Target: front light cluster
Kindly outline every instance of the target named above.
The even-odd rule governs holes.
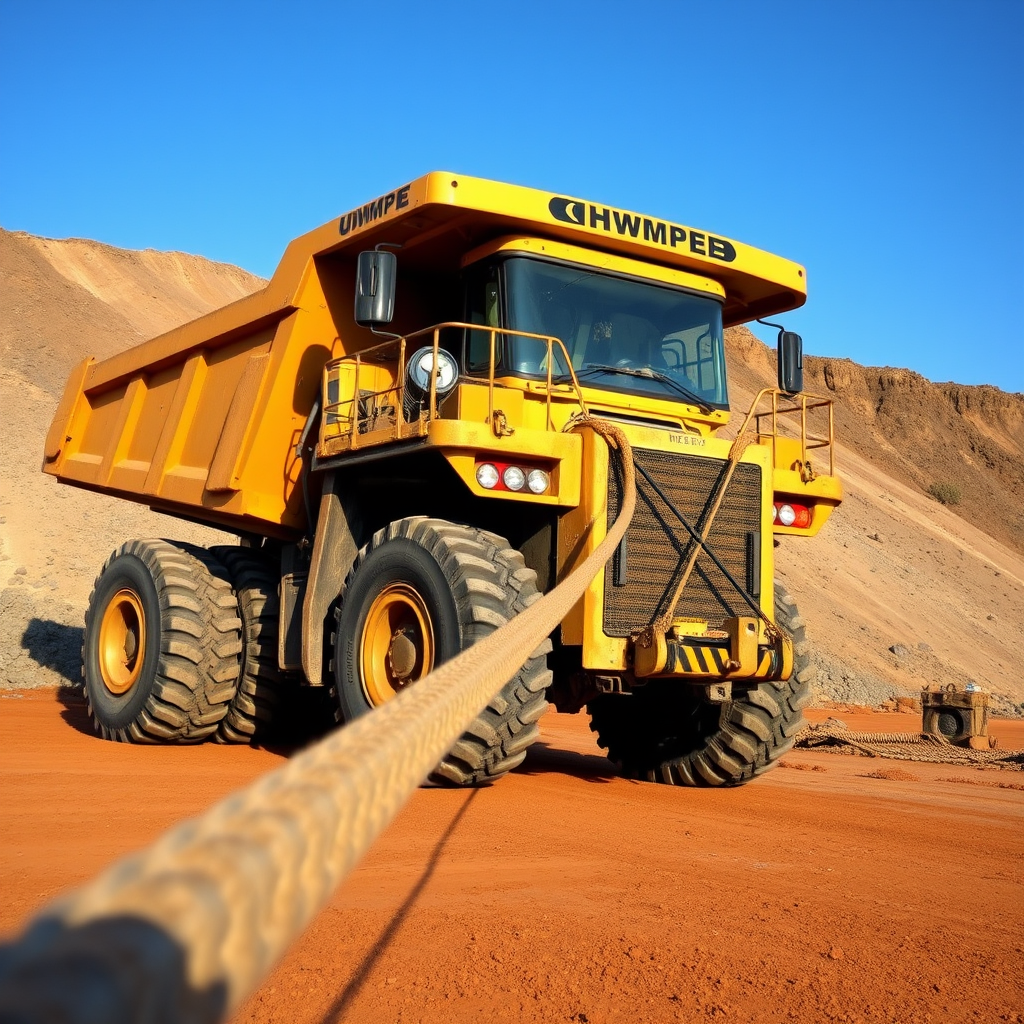
[[[773,506],[773,523],[787,527],[808,528],[811,523],[811,513],[808,507],[800,504],[787,502],[775,502]]]
[[[543,469],[496,462],[482,462],[476,466],[476,478],[481,487],[490,490],[505,490],[513,492],[528,491],[537,495],[546,493],[550,485],[550,474]]]

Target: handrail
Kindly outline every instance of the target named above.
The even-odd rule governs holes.
[[[829,476],[835,476],[834,451],[834,404],[832,398],[806,393],[793,395],[782,392],[778,388],[768,387],[762,389],[753,400],[737,436],[743,435],[753,418],[759,442],[763,438],[772,438],[773,463],[777,463],[777,441],[780,436],[780,418],[799,415],[799,437],[801,444],[801,461],[804,466],[809,466],[807,452],[827,447],[829,459]],[[808,433],[808,412],[816,409],[827,409],[828,436]],[[762,412],[756,412],[764,397],[771,395],[771,408]],[[762,428],[762,420],[766,417],[771,417],[770,431]],[[786,406],[780,406],[780,399],[792,403]]]
[[[324,401],[319,440],[321,444],[338,433],[328,429],[331,423],[348,421],[349,446],[352,450],[359,446],[359,402],[365,399],[373,399],[375,409],[379,398],[392,394],[396,395],[394,436],[400,436],[406,423],[404,414],[406,353],[410,342],[431,334],[435,368],[437,364],[441,332],[450,329],[487,331],[489,335],[488,388],[488,420],[493,430],[495,421],[494,395],[497,366],[497,337],[512,336],[541,341],[546,345],[545,423],[548,430],[558,431],[552,416],[553,368],[556,347],[561,352],[568,370],[576,402],[584,416],[589,414],[580,384],[565,344],[557,337],[510,329],[455,321],[450,321],[394,338],[357,352],[328,361],[323,368],[322,385]],[[360,381],[363,368],[372,356],[385,356],[398,345],[398,370],[395,382],[389,387],[361,394]],[[355,370],[352,397],[328,402],[331,373],[346,363],[354,364]],[[431,375],[426,423],[437,416],[436,393],[436,375]],[[345,405],[351,406],[351,417],[345,417],[339,411]],[[475,379],[464,375],[462,379]]]

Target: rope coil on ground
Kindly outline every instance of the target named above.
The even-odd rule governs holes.
[[[200,817],[171,829],[148,850],[121,861],[92,882],[42,911],[16,943],[0,950],[0,1020],[5,1024],[51,1021],[104,1024],[135,1022],[214,1022],[231,1013],[258,984],[497,690],[559,624],[614,552],[629,525],[635,506],[635,475],[629,442],[617,427],[599,420],[577,420],[602,436],[622,462],[624,493],[620,514],[599,545],[563,582],[504,626],[373,712],[344,727]]]
[[[979,750],[956,746],[945,737],[932,734],[884,733],[869,733],[853,732],[833,726],[821,725],[804,728],[794,746],[807,749],[830,749],[845,753],[857,753],[867,756],[924,762],[987,766],[1024,771],[1024,754],[1015,751]]]

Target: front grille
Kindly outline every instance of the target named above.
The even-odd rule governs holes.
[[[604,633],[622,638],[649,625],[668,605],[685,563],[689,536],[675,515],[638,472],[636,511],[626,536],[624,565],[621,548],[605,572]],[[741,586],[748,586],[747,571],[748,536],[760,533],[761,469],[755,464],[739,463],[706,542]],[[639,449],[634,449],[634,458],[693,527],[699,530],[701,518],[726,464],[725,460]],[[748,613],[749,607],[718,567],[702,551],[677,606],[676,616],[701,618],[715,625],[734,615]],[[609,481],[608,524],[616,519],[621,499],[620,481],[614,477]]]

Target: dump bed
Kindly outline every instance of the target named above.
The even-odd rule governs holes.
[[[383,241],[401,247],[397,331],[411,332],[440,321],[462,319],[458,279],[465,254],[495,238],[511,234],[561,240],[701,274],[720,282],[726,290],[725,323],[735,323],[801,306],[807,290],[802,266],[705,231],[569,197],[436,171],[350,212],[291,242],[266,289],[102,362],[87,359],[73,372],[46,439],[43,470],[64,482],[119,495],[175,514],[257,534],[293,536],[306,528],[299,441],[319,390],[323,366],[330,358],[364,349],[380,340],[352,320],[356,254]]]

